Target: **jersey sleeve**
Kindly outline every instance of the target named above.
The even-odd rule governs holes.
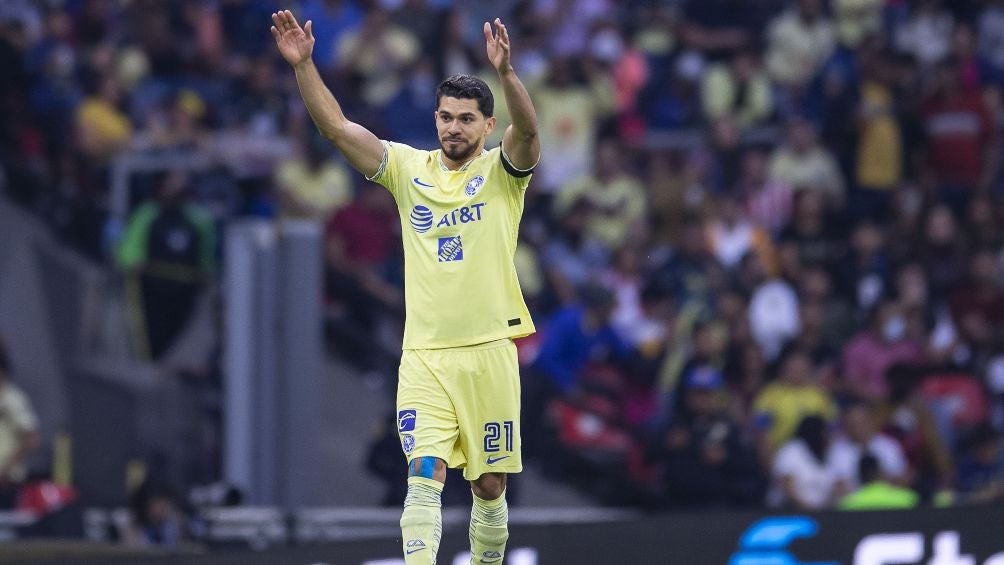
[[[516,168],[510,161],[501,145],[498,146],[500,162],[505,173],[504,177],[508,180],[508,184],[512,187],[522,191],[526,189],[536,166],[530,168],[525,170]]]
[[[405,169],[410,158],[417,150],[407,145],[388,141],[382,141],[384,148],[384,154],[380,165],[375,174],[367,179],[383,186],[389,190],[396,199],[402,182],[407,183],[407,173]]]

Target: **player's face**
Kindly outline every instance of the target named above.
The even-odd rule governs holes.
[[[440,144],[444,155],[451,160],[457,162],[463,162],[473,157],[483,148],[485,139],[493,130],[495,125],[495,117],[486,118],[477,107],[477,101],[473,99],[460,99],[452,97],[442,96],[439,102],[439,106],[435,113],[436,125]]]

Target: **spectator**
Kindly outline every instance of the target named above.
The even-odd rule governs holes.
[[[158,359],[165,353],[188,322],[205,283],[216,272],[216,231],[209,213],[199,205],[188,200],[188,179],[183,172],[171,171],[156,178],[153,198],[137,208],[131,216],[116,255],[118,266],[126,275],[134,291],[131,297],[133,311],[140,329],[141,350],[148,359]]]
[[[996,112],[1000,111],[1000,98],[1001,74],[993,68],[988,60],[978,52],[974,29],[967,23],[960,23],[955,26],[952,38],[952,56],[959,62],[962,87],[965,91],[980,93],[989,104],[992,111]]]
[[[873,311],[869,325],[857,333],[846,345],[843,352],[844,385],[849,393],[870,400],[881,400],[887,397],[890,385],[885,378],[886,370],[898,363],[920,363],[923,359],[924,346],[917,336],[909,335],[907,318],[899,305],[887,300],[877,305]]]
[[[576,301],[576,289],[590,282],[594,272],[608,265],[610,251],[587,232],[587,222],[592,208],[585,199],[581,198],[575,201],[558,221],[558,226],[552,238],[545,245],[542,251],[543,262],[546,275],[560,303],[567,306]]]
[[[705,117],[709,122],[725,117],[733,117],[740,128],[745,129],[764,124],[771,116],[773,112],[771,87],[768,78],[760,65],[757,49],[750,47],[735,50],[728,65],[721,63],[711,65],[703,74],[701,86],[702,105]]]
[[[802,270],[798,279],[798,290],[801,304],[816,304],[821,309],[822,323],[821,334],[822,343],[831,343],[836,349],[836,353],[840,355],[840,349],[855,327],[856,314],[850,303],[837,290],[829,271],[817,266],[807,268]],[[802,331],[811,333],[811,329],[803,327]]]
[[[982,247],[997,249],[1004,247],[1004,229],[1001,228],[995,208],[995,201],[988,195],[979,195],[971,199],[968,205],[965,224],[967,231],[965,239],[977,248]]]
[[[0,341],[0,511],[14,509],[19,489],[27,477],[27,462],[29,457],[39,444],[38,420],[28,396],[11,381],[11,365]]]
[[[418,59],[421,53],[420,41],[409,29],[394,24],[386,11],[379,7],[373,7],[364,15],[361,26],[348,29],[340,38],[336,47],[338,67],[359,81],[361,99],[372,108],[383,108],[399,90],[406,69]]]
[[[573,395],[577,387],[579,378],[589,364],[627,358],[631,353],[630,346],[620,338],[609,322],[614,306],[614,295],[602,286],[588,285],[580,290],[581,300],[557,311],[547,322],[541,340],[539,352],[528,373],[528,377],[523,379],[524,419],[527,429],[542,430],[547,406],[556,397]],[[541,437],[524,437],[524,448],[532,455],[540,451]]]
[[[128,116],[121,110],[122,94],[120,86],[114,77],[105,75],[96,79],[92,92],[85,98],[76,111],[76,118],[78,145],[85,157],[101,164],[107,164],[116,152],[128,147],[133,131],[133,126]]]
[[[956,486],[962,502],[969,504],[984,504],[1004,501],[1004,444],[1002,444],[1001,434],[988,425],[984,424],[976,428],[965,437],[961,443],[961,456],[957,464],[957,473]]]
[[[831,447],[830,457],[835,465],[840,469],[841,477],[854,488],[865,485],[872,481],[859,480],[859,461],[866,456],[874,457],[878,463],[878,472],[877,479],[897,485],[910,484],[909,469],[902,448],[896,440],[889,436],[880,432],[878,419],[873,405],[862,401],[857,401],[844,408],[842,419],[842,435],[838,437]]]
[[[917,389],[921,372],[917,367],[901,364],[889,368],[885,377],[889,385],[889,399],[879,404],[879,419],[882,428],[899,442],[913,472],[912,488],[925,499],[930,499],[936,494],[946,493],[951,495],[955,475],[954,458],[943,437],[939,435],[935,416]]]
[[[639,113],[638,102],[641,92],[651,79],[651,68],[648,60],[637,44],[637,38],[628,38],[629,42],[612,66],[611,70],[616,92],[616,109],[620,117],[620,126],[621,136],[628,141],[635,141],[642,127],[641,120]]]
[[[665,66],[669,71],[662,73],[653,73],[651,81],[643,91],[639,100],[644,119],[652,130],[670,130],[675,128],[694,127],[700,123],[701,111],[697,87],[704,63],[700,56],[692,52],[684,52],[674,59],[667,57],[660,58],[653,66]]]
[[[931,75],[933,94],[924,101],[921,107],[921,114],[927,139],[924,162],[926,179],[939,197],[960,214],[967,199],[974,191],[988,191],[999,172],[998,133],[994,123],[994,116],[984,101],[980,92],[969,92],[964,89],[957,60],[949,59],[939,65]]]
[[[822,0],[797,0],[795,9],[791,9],[778,16],[769,23],[767,30],[766,68],[772,79],[783,88],[801,88],[807,85],[833,50],[835,43],[835,35],[831,21],[824,15]]]
[[[782,446],[773,461],[772,470],[772,484],[767,496],[768,505],[772,507],[785,507],[798,511],[817,511],[831,508],[849,489],[847,483],[840,477],[839,472],[827,455],[830,442],[830,434],[825,420],[818,416],[807,416],[799,422],[793,438]]]
[[[188,519],[182,511],[177,496],[172,488],[154,481],[147,480],[132,495],[130,502],[135,530],[129,533],[127,541],[140,545],[178,550],[190,537]]]
[[[437,142],[434,132],[430,133],[428,125],[428,109],[436,106],[435,92],[437,84],[429,58],[424,57],[411,67],[399,90],[387,105],[383,117],[390,136],[402,143],[416,147],[434,146]],[[502,139],[492,140],[496,146]],[[495,117],[501,121],[502,117],[496,112]]]
[[[748,318],[753,337],[761,348],[764,358],[770,360],[776,359],[784,345],[798,333],[800,328],[798,297],[790,284],[782,279],[777,278],[766,281],[755,289],[749,303]]]
[[[835,344],[836,340],[832,338],[828,331],[826,320],[826,308],[823,302],[818,300],[801,301],[799,305],[800,314],[798,335],[792,340],[797,346],[810,354],[814,365],[818,367],[820,384],[828,390],[834,390],[839,361],[838,348]]]
[[[613,113],[616,104],[614,86],[609,76],[577,58],[559,58],[551,59],[546,79],[543,84],[531,90],[539,117],[539,131],[542,153],[549,156],[541,164],[535,177],[536,186],[546,194],[555,193],[567,180],[578,176],[591,169],[588,161],[596,154],[597,122]]]
[[[707,152],[699,155],[708,161],[704,164],[706,184],[712,194],[716,195],[731,190],[738,182],[742,156],[741,137],[741,132],[737,126],[734,118],[730,116],[724,116],[713,121],[709,124],[708,131],[709,137],[707,145]]]
[[[723,281],[721,269],[709,251],[704,226],[695,219],[687,219],[683,227],[676,253],[653,273],[653,281],[659,288],[675,297],[681,308],[693,308],[698,312],[711,307],[713,293]]]
[[[897,49],[909,54],[923,67],[931,67],[943,61],[949,54],[951,47],[951,37],[954,24],[952,16],[943,9],[941,0],[920,0],[914,4],[912,13],[908,21],[897,30],[894,39]]]
[[[840,226],[830,212],[824,195],[816,191],[803,191],[796,192],[792,222],[779,235],[779,251],[782,274],[790,279],[797,279],[804,268],[815,267],[831,270],[844,260],[845,252],[844,236]]]
[[[837,407],[829,395],[814,381],[814,369],[811,358],[806,351],[791,347],[786,350],[778,361],[778,375],[776,380],[765,386],[754,402],[754,424],[761,439],[760,443],[761,461],[770,461],[774,453],[792,437],[803,418],[816,416],[826,421],[832,421],[837,415]]]
[[[616,305],[611,317],[611,323],[621,337],[635,349],[644,349],[651,353],[662,350],[667,332],[666,321],[667,313],[659,307],[665,303],[665,297],[653,289],[644,287],[645,281],[640,253],[635,247],[626,246],[616,252],[611,267],[603,272],[599,278],[600,283],[614,294]],[[525,286],[521,278],[521,286]]]
[[[133,146],[137,149],[182,149],[197,150],[205,146],[207,132],[202,123],[202,119],[206,112],[206,105],[200,96],[193,90],[186,89],[179,92],[160,107],[153,108],[146,117],[143,130],[134,137]]]
[[[351,199],[351,180],[345,166],[331,158],[322,142],[312,135],[307,139],[301,141],[301,152],[296,158],[285,160],[276,168],[275,178],[279,189],[281,212],[284,217],[309,219],[321,224],[325,222]]]
[[[909,183],[904,183],[897,188],[892,195],[892,219],[888,229],[888,239],[890,255],[894,262],[916,262],[923,249],[919,241],[923,237],[925,216],[926,211],[923,192],[919,184]]]
[[[399,223],[393,200],[388,192],[375,183],[365,183],[357,197],[329,218],[326,228],[326,286],[329,303],[328,337],[357,367],[380,379],[394,372],[398,355],[383,347],[378,337],[382,325],[389,320],[403,319],[403,298],[399,283],[403,280],[399,273],[395,273],[400,248],[397,242]]]
[[[624,170],[625,156],[616,141],[610,139],[599,142],[593,174],[572,179],[559,190],[554,202],[554,213],[561,216],[577,201],[583,200],[588,204],[589,216],[586,226],[586,233],[609,250],[615,250],[625,245],[632,236],[637,235],[641,220],[647,212],[647,203],[643,187],[639,181]]]
[[[314,52],[315,60],[319,68],[327,70],[333,68],[342,55],[341,50],[343,37],[362,23],[364,15],[357,2],[350,0],[306,0],[302,3],[301,12],[303,21],[311,20],[315,37],[319,40]]]
[[[854,217],[868,217],[880,221],[889,216],[892,190],[902,182],[904,145],[894,102],[893,73],[890,63],[880,54],[861,61],[863,79],[859,90],[857,156],[855,170],[855,189],[851,192],[849,206]]]
[[[746,253],[755,253],[768,273],[776,272],[775,251],[769,235],[761,229],[755,226],[743,216],[740,202],[733,196],[727,194],[720,196],[718,204],[713,209],[716,213],[710,216],[707,225],[707,237],[712,252],[721,264],[729,271],[735,270]]]
[[[791,186],[778,179],[771,178],[768,174],[768,161],[763,149],[753,148],[745,151],[742,157],[741,168],[736,192],[744,201],[744,213],[754,224],[775,236],[790,222],[793,204],[793,192]]]
[[[796,117],[789,120],[785,127],[785,144],[776,149],[771,156],[769,166],[769,178],[795,188],[822,192],[833,203],[843,203],[845,190],[844,178],[831,152],[819,143],[816,131],[812,124],[805,119]]]
[[[859,458],[857,473],[861,486],[841,499],[838,506],[840,510],[848,511],[863,510],[882,510],[915,508],[919,501],[918,495],[910,489],[893,484],[883,478],[879,461],[874,455],[866,454]]]
[[[662,442],[656,449],[665,468],[666,493],[670,504],[685,506],[751,505],[757,503],[762,495],[762,481],[752,446],[745,443],[740,430],[721,408],[721,394],[724,384],[720,373],[712,367],[700,366],[688,372],[684,382],[684,410],[674,418],[662,436]]]
[[[584,55],[591,46],[589,32],[600,22],[607,17],[613,7],[611,0],[581,0],[574,2],[537,2],[537,17],[548,23],[550,47],[550,51],[558,56],[576,58]]]
[[[619,337],[610,324],[610,319],[614,305],[614,298],[610,291],[600,286],[587,286],[581,290],[581,303],[557,312],[546,324],[546,332],[532,369],[550,380],[550,385],[555,391],[566,393],[576,385],[578,376],[588,363],[607,358],[624,358],[630,354],[630,347]]]
[[[961,339],[972,349],[979,351],[991,351],[994,345],[1004,338],[1001,328],[1004,328],[1004,291],[1000,283],[1000,266],[996,252],[988,247],[977,250],[971,257],[968,280],[957,288],[951,296],[949,303],[952,319]]]
[[[836,33],[838,40],[842,45],[853,48],[858,46],[865,38],[881,31],[883,0],[835,0],[831,4],[836,25]]]
[[[887,291],[886,280],[891,276],[888,256],[885,249],[885,236],[879,225],[864,219],[851,230],[850,252],[844,274],[843,285],[854,299],[854,303],[859,311],[869,311]]]
[[[955,215],[947,205],[936,205],[927,210],[919,240],[914,244],[916,257],[924,269],[932,295],[945,299],[955,287],[964,277],[967,271],[966,242],[960,232]]]
[[[996,73],[1004,72],[1004,0],[991,0],[986,8],[978,18],[978,49],[980,54],[987,59]]]

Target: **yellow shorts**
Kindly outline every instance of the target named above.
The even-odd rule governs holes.
[[[398,428],[403,450],[409,462],[416,457],[436,457],[444,460],[449,468],[464,468],[464,477],[471,481],[488,472],[517,473],[522,470],[519,418],[520,404],[520,383],[516,347],[510,338],[471,346],[429,350],[404,350],[401,361],[397,399]]]

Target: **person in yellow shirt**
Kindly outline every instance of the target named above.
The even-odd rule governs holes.
[[[83,152],[90,158],[102,164],[107,163],[117,152],[126,148],[130,142],[133,132],[133,126],[127,115],[117,107],[121,98],[121,89],[115,78],[109,75],[101,78],[95,93],[84,100],[77,109],[75,118],[77,127],[78,144]]]
[[[785,125],[785,143],[774,150],[769,161],[768,172],[770,180],[784,183],[796,190],[814,190],[825,194],[830,202],[835,205],[842,203],[845,198],[845,182],[835,157],[819,140],[815,126],[802,116],[792,116]]]
[[[271,31],[282,56],[293,66],[302,98],[318,129],[360,173],[387,188],[396,200],[400,216],[405,262],[405,329],[397,399],[398,430],[409,465],[408,488],[401,519],[402,549],[407,565],[435,563],[442,530],[441,495],[448,467],[462,468],[474,495],[469,529],[473,563],[502,563],[508,536],[508,512],[504,495],[508,474],[522,471],[519,410],[520,383],[514,338],[533,333],[534,327],[522,295],[513,262],[525,192],[540,153],[536,112],[528,94],[510,63],[510,38],[500,19],[483,25],[487,55],[499,77],[511,119],[500,146],[486,150],[485,141],[496,125],[492,92],[482,80],[466,75],[456,75],[439,84],[433,116],[440,147],[432,152],[378,139],[370,130],[347,119],[337,101],[324,84],[311,57],[315,41],[310,20],[301,28],[289,10],[274,13]]]
[[[740,128],[747,129],[762,125],[770,118],[774,108],[770,80],[760,64],[757,52],[753,49],[748,47],[735,51],[729,64],[723,62],[710,65],[701,80],[701,99],[704,115],[711,122],[726,117],[733,117]]]
[[[755,425],[761,435],[760,447],[762,456],[766,462],[786,442],[791,438],[802,419],[808,416],[819,416],[828,421],[833,421],[838,413],[837,406],[829,394],[813,380],[813,368],[811,358],[806,351],[791,347],[783,353],[779,363],[780,371],[777,380],[766,386],[754,401],[753,409]]]
[[[280,163],[275,172],[275,179],[280,197],[281,215],[285,217],[310,219],[323,223],[352,199],[352,186],[349,173],[343,165],[327,156],[317,140],[311,138],[302,144],[302,156]]]
[[[562,187],[554,202],[553,211],[556,216],[562,216],[578,202],[583,200],[589,204],[589,215],[586,228],[587,233],[610,250],[618,249],[626,243],[647,212],[647,202],[644,188],[640,181],[624,171],[622,165],[624,159],[616,140],[604,140],[598,147],[594,173],[574,178]]]

